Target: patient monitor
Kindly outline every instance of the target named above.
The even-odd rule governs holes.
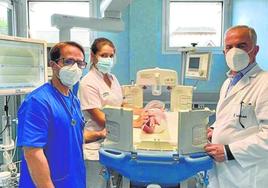
[[[183,154],[189,154],[203,151],[203,146],[207,143],[206,136],[206,131],[208,122],[208,118],[213,112],[206,108],[204,109],[192,110],[192,104],[193,86],[187,86],[177,85],[177,76],[176,72],[172,70],[155,68],[157,69],[150,69],[142,70],[137,73],[137,79],[136,84],[125,86],[123,88],[123,93],[126,103],[130,103],[134,106],[139,107],[143,107],[143,90],[144,86],[152,86],[152,94],[157,96],[162,93],[161,88],[163,86],[169,87],[168,92],[170,92],[170,108],[166,109],[166,121],[161,122],[165,124],[166,130],[160,133],[155,133],[149,134],[144,132],[139,128],[133,128],[132,123],[135,116],[130,108],[122,108],[108,107],[104,109],[106,116],[106,127],[108,135],[102,147],[124,151],[136,151],[140,150],[149,151],[174,151]]]
[[[46,69],[47,59],[46,42],[38,40],[23,38],[0,35],[0,76],[1,74],[0,83],[0,95],[14,95],[25,94],[30,92],[36,88],[43,84],[47,81],[47,71]]]
[[[186,63],[186,67],[185,74],[186,78],[197,79],[204,80],[208,80],[209,75],[209,71],[211,58],[211,53],[207,52],[206,53],[202,52],[189,52],[187,55]]]

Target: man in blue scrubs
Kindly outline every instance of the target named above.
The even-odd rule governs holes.
[[[86,188],[85,168],[82,149],[83,137],[84,120],[81,112],[79,100],[72,93],[70,89],[79,80],[82,75],[82,69],[86,67],[86,63],[84,60],[84,50],[78,43],[68,41],[56,44],[50,51],[50,65],[53,70],[53,76],[51,81],[38,88],[28,95],[18,111],[18,117],[19,121],[18,128],[18,146],[22,146],[23,154],[21,166],[21,174],[19,187],[24,188]]]

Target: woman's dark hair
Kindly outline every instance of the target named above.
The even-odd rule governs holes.
[[[96,54],[99,50],[100,52],[100,50],[104,45],[108,45],[114,49],[114,53],[115,51],[115,47],[113,43],[113,42],[106,38],[99,38],[95,39],[91,47],[91,50],[93,54]]]
[[[55,62],[60,58],[61,54],[61,50],[66,46],[72,46],[76,47],[81,50],[85,59],[85,53],[83,47],[79,44],[73,41],[64,41],[66,42],[61,42],[56,44],[50,51],[49,54],[50,52],[50,60],[55,61]]]

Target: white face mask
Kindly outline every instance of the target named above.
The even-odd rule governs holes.
[[[114,65],[113,58],[104,58],[100,57],[99,59],[98,57],[98,63],[96,65],[97,69],[101,72],[105,74],[108,73],[110,73],[113,66]]]
[[[62,84],[66,86],[71,87],[80,80],[80,79],[82,75],[82,71],[77,65],[77,63],[74,64],[70,66],[65,66],[60,69],[59,74],[59,79],[61,80]]]
[[[249,53],[254,49],[252,48],[247,54],[247,52],[241,49],[233,47],[233,48],[229,50],[226,54],[226,61],[228,66],[232,71],[236,71],[237,72],[242,70],[248,66],[250,61],[250,58],[248,54]]]

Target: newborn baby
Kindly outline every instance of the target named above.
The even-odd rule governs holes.
[[[163,121],[166,121],[166,116],[164,112],[164,110],[165,106],[163,102],[156,100],[152,100],[154,101],[151,101],[146,105],[144,109],[147,111],[149,117],[147,121],[141,127],[144,132],[149,134],[156,133],[160,133],[165,130],[166,127],[164,126]]]

